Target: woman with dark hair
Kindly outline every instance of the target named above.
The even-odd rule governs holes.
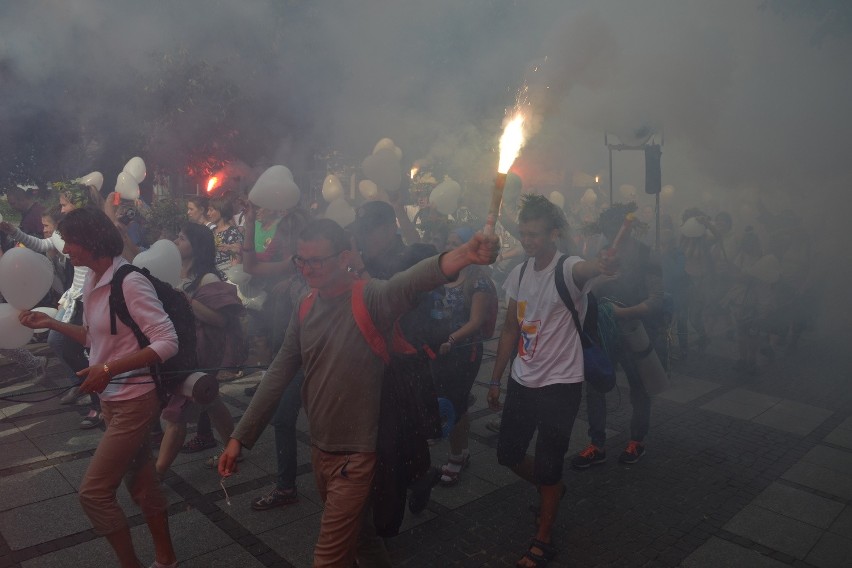
[[[483,336],[481,330],[485,323],[490,298],[496,297],[496,288],[485,271],[475,264],[462,270],[456,280],[432,291],[433,305],[431,316],[437,320],[437,328],[445,330],[442,341],[437,347],[437,356],[429,362],[438,397],[447,399],[453,407],[455,423],[449,433],[450,451],[447,464],[442,467],[440,481],[443,486],[452,486],[458,483],[461,471],[469,465],[470,457],[468,442],[470,423],[468,412],[470,392],[480,367],[483,353],[482,346]],[[474,233],[474,229],[464,226],[451,231],[447,239],[445,250],[449,251],[469,241]]]
[[[149,432],[159,413],[160,403],[149,368],[175,355],[178,350],[178,337],[151,283],[143,274],[132,272],[123,280],[122,287],[129,314],[151,343],[142,349],[131,329],[116,319],[116,334],[111,334],[109,301],[113,276],[116,270],[128,262],[122,257],[123,241],[118,230],[104,212],[89,208],[71,210],[57,226],[65,242],[63,251],[74,265],[89,268],[82,290],[85,326],[63,323],[39,312],[25,311],[20,314],[21,324],[33,328],[46,328],[63,334],[71,340],[89,348],[89,366],[76,373],[84,379],[79,390],[84,393],[97,392],[100,396],[106,429],[86,472],[79,490],[79,499],[96,532],[106,537],[123,568],[138,568],[140,564],[134,548],[127,519],[116,499],[116,490],[123,479],[134,501],[140,508],[151,533],[158,567],[176,567],[177,561],[169,532],[167,504],[155,475]]]
[[[215,224],[213,231],[216,248],[215,263],[220,272],[224,272],[231,266],[242,262],[241,250],[243,241],[243,234],[239,228],[235,226],[233,219],[234,214],[232,201],[225,196],[210,200],[207,212],[207,217],[211,223]]]
[[[230,366],[235,363],[227,358],[235,351],[229,346],[242,344],[242,330],[239,319],[244,311],[235,286],[223,281],[215,263],[215,247],[212,232],[202,225],[186,222],[175,241],[182,258],[182,289],[190,302],[195,317],[198,365],[203,369],[215,369],[223,365]],[[197,440],[198,450],[215,447],[210,419],[224,441],[229,438],[234,426],[233,419],[221,399],[217,397],[213,403],[203,408],[182,395],[173,395],[161,416],[166,423],[165,434],[161,445],[156,467],[158,474],[164,474],[180,450],[186,435],[186,422],[198,420],[199,430],[193,441]],[[209,371],[209,374],[216,375],[219,371]]]

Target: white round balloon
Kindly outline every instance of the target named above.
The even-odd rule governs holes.
[[[277,211],[283,211],[294,208],[299,202],[301,195],[298,187],[293,180],[293,176],[289,169],[281,165],[277,165],[269,168],[258,178],[248,195],[249,200],[259,207]]]
[[[333,174],[328,174],[324,180],[322,188],[322,195],[324,200],[328,203],[330,203],[338,198],[343,197],[343,190],[342,185],[338,177]]]
[[[246,284],[251,280],[252,276],[244,271],[242,264],[232,266],[227,269],[226,274],[227,280],[238,286],[242,286]]]
[[[396,146],[392,139],[388,138],[381,138],[374,147],[372,154],[376,154],[379,150],[385,149],[393,151]]]
[[[453,180],[449,176],[445,176],[444,181],[435,187],[430,194],[429,201],[442,215],[450,215],[457,210],[461,193],[461,188],[459,184]]]
[[[155,242],[149,249],[138,254],[133,260],[134,265],[141,268],[147,268],[153,276],[175,287],[180,284],[181,260],[180,252],[177,247],[172,241],[166,239],[162,239]]]
[[[31,310],[34,312],[40,312],[45,314],[50,317],[55,319],[58,312],[57,308],[47,307],[36,307]],[[43,333],[49,330],[46,328],[39,329],[35,329],[33,333]]]
[[[137,156],[130,159],[122,170],[131,175],[137,184],[143,182],[146,176],[146,166],[142,158]]]
[[[7,303],[0,303],[0,348],[5,349],[14,349],[19,348],[27,344],[34,334],[33,330],[22,325],[18,318],[20,311],[13,306]]]
[[[139,199],[140,193],[138,182],[133,175],[125,171],[118,174],[115,190],[121,197],[122,199],[131,200]]]
[[[379,195],[379,190],[377,186],[373,181],[369,180],[361,180],[358,185],[359,192],[365,199],[369,200],[373,200]]]
[[[45,256],[25,248],[16,247],[7,251],[0,259],[0,292],[7,302],[18,310],[29,310],[39,302],[46,294],[52,285],[54,276],[53,266],[50,260]]]
[[[591,206],[595,204],[598,198],[597,194],[595,192],[592,188],[587,188],[580,200],[582,205]]]
[[[365,176],[376,184],[379,189],[388,192],[395,192],[399,190],[402,178],[402,168],[400,160],[395,153],[392,148],[380,148],[373,154],[367,157],[362,163],[362,170]]]
[[[80,183],[89,186],[94,186],[98,192],[100,191],[103,185],[104,180],[103,176],[101,172],[96,171],[88,174],[76,180]]]
[[[564,208],[565,202],[564,196],[560,192],[556,191],[552,191],[548,198],[550,202],[554,204],[557,208],[562,209]]]
[[[329,204],[325,212],[325,217],[334,221],[344,228],[351,224],[355,219],[356,215],[355,211],[344,198],[339,198]]]

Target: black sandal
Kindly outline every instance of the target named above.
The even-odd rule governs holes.
[[[523,558],[532,562],[534,568],[543,568],[556,556],[558,551],[552,543],[546,543],[537,539],[533,539],[528,549],[525,553]],[[519,560],[515,568],[527,568]],[[533,548],[539,549],[541,554],[533,552]]]

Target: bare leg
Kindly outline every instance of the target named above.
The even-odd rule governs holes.
[[[145,518],[150,531],[155,550],[155,555],[156,561],[162,564],[167,565],[173,564],[176,560],[176,554],[174,550],[169,530],[168,517],[168,512],[162,512],[164,513]]]
[[[465,413],[458,421],[455,425],[449,437],[449,441],[452,454],[459,455],[463,453],[463,451],[468,449],[468,440],[470,428],[470,421],[468,413]]]
[[[185,440],[186,432],[186,423],[173,423],[166,420],[166,426],[164,434],[158,454],[155,468],[158,476],[164,475],[178,454]]]
[[[219,435],[221,440],[226,441],[229,439],[234,429],[234,423],[233,418],[227,408],[218,396],[213,403],[207,409],[207,411],[212,423]]]
[[[139,568],[142,566],[136,555],[132,541],[129,526],[109,534],[105,537],[114,550],[118,558],[121,568]]]

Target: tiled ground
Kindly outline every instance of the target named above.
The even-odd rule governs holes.
[[[626,439],[630,415],[629,392],[623,379],[609,396],[608,464],[579,473],[566,468],[567,495],[558,520],[556,542],[561,552],[550,566],[818,566],[849,566],[852,555],[852,394],[845,383],[850,365],[825,355],[840,352],[812,342],[797,356],[767,369],[763,376],[746,381],[731,373],[725,345],[713,344],[708,352],[677,363],[670,388],[656,398],[647,456],[630,468],[615,463]],[[101,431],[82,431],[76,427],[86,406],[59,406],[55,400],[28,402],[0,401],[0,567],[109,566],[113,560],[105,541],[93,534],[77,503],[76,490]],[[273,442],[269,429],[246,458],[239,474],[225,482],[232,503],[227,504],[216,474],[202,465],[209,453],[179,455],[166,481],[172,528],[182,566],[309,566],[322,508],[311,476],[306,419],[299,419],[299,505],[262,513],[250,510],[249,502],[269,488],[274,475]],[[396,566],[513,566],[534,531],[529,507],[537,493],[495,462],[496,435],[485,427],[495,416],[485,408],[485,386],[476,384],[471,431],[472,463],[455,488],[436,487],[430,505],[420,516],[407,515],[401,535],[387,542]],[[12,364],[0,366],[0,397],[36,390]],[[123,489],[118,497],[129,514],[141,558],[151,558],[151,544],[142,520]],[[223,397],[236,418],[250,401],[241,391],[257,379],[250,377],[222,385]],[[587,444],[585,410],[580,411],[571,444],[572,455]],[[433,462],[442,464],[448,448],[444,441],[433,447]],[[480,376],[487,382],[491,365],[487,360]]]

